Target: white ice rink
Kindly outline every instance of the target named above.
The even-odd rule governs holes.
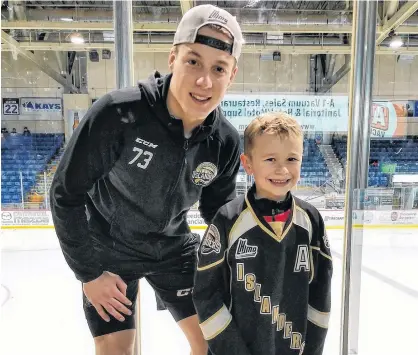
[[[93,343],[82,311],[81,287],[66,264],[60,250],[53,229],[39,230],[2,230],[1,243],[1,287],[0,294],[1,308],[0,355],[94,355]],[[363,258],[361,277],[361,295],[359,355],[387,355],[418,354],[418,229],[386,229],[382,230],[366,230],[364,235]],[[144,280],[141,284],[142,355],[189,355],[187,342],[167,311],[156,312],[154,293]],[[334,257],[333,297],[332,316],[324,355],[339,355],[340,307],[342,277],[341,272],[342,230],[329,230],[329,235]]]

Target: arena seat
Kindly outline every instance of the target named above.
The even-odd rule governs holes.
[[[16,135],[7,137],[2,139],[1,155],[2,159],[1,165],[2,169],[1,179],[2,189],[2,203],[18,203],[22,202],[22,190],[24,196],[28,193],[35,184],[37,175],[43,172],[51,159],[63,144],[64,138],[64,134],[33,134],[29,136]]]
[[[323,156],[319,149],[317,144],[314,139],[304,139],[304,149],[302,165],[301,174],[300,185],[315,186],[319,186],[324,184],[331,176],[326,164]]]
[[[390,174],[384,173],[380,169],[387,164],[396,164],[395,171],[396,173],[407,174],[418,174],[418,154],[416,154],[418,147],[418,142],[411,139],[386,139],[384,140],[371,140],[370,149],[370,161],[377,161],[377,166],[370,165],[368,180],[369,186],[382,187],[387,187],[389,183],[389,178]],[[347,137],[342,137],[341,139],[333,141],[332,146],[336,155],[344,166],[346,166],[347,160]]]

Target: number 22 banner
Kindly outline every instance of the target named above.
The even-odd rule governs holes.
[[[19,115],[19,106],[20,108],[19,101],[20,101],[19,98],[3,98],[2,101],[3,105],[3,109],[2,112],[4,116],[12,116]]]

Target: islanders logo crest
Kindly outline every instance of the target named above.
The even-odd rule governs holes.
[[[199,186],[206,186],[216,177],[217,173],[217,167],[212,163],[208,162],[204,162],[200,164],[199,164],[197,168],[193,171],[192,175],[192,179],[195,184]]]

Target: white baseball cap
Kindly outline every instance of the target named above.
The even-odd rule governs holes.
[[[244,41],[241,29],[235,17],[225,10],[208,4],[206,5],[200,5],[192,8],[185,13],[178,26],[176,31],[173,44],[176,45],[184,43],[200,43],[228,52],[238,60],[242,49],[242,45]],[[199,29],[208,24],[218,25],[229,31],[233,38],[233,43],[230,44],[218,39],[198,34]]]

